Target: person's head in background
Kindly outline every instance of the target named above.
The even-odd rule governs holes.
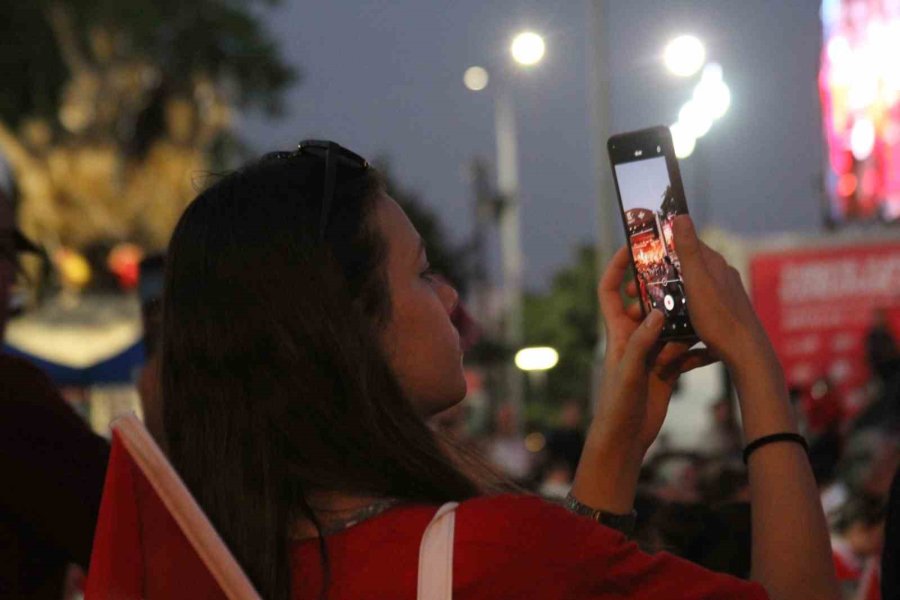
[[[884,502],[879,498],[865,494],[858,494],[850,497],[838,511],[833,524],[833,528],[836,534],[844,540],[855,554],[861,557],[880,555],[884,544],[884,527],[886,515]]]
[[[561,408],[559,416],[559,424],[561,428],[568,430],[580,430],[583,426],[583,417],[582,404],[577,400],[571,399],[565,401]]]
[[[466,389],[458,335],[449,318],[458,298],[454,289],[432,275],[421,239],[399,205],[385,193],[379,174],[350,152],[331,145],[330,150],[272,154],[225,177],[199,195],[183,213],[168,248],[164,291],[161,366],[164,423],[170,458],[264,597],[284,599],[290,596],[289,544],[292,525],[300,518],[321,530],[320,513],[310,500],[334,493],[433,502],[466,499],[503,486],[501,481],[481,480],[446,450],[423,420],[463,400]]]
[[[515,411],[512,405],[508,403],[504,403],[497,407],[494,417],[494,429],[496,434],[500,436],[514,436],[517,432],[516,416]]]
[[[161,332],[161,308],[165,258],[163,254],[152,254],[141,260],[139,267],[138,294],[140,299],[143,330],[143,341],[145,353],[145,362],[138,375],[137,386],[146,426],[150,433],[161,446],[165,446],[165,437],[163,433],[161,396],[159,386],[159,347]]]

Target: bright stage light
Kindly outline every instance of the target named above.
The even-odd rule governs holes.
[[[687,77],[695,74],[701,69],[706,59],[706,51],[704,46],[698,38],[690,35],[682,35],[671,41],[666,47],[664,53],[664,61],[669,71],[678,76]]]
[[[489,74],[485,69],[479,66],[472,66],[465,71],[463,81],[466,88],[472,91],[481,91],[487,87],[489,80]]]
[[[545,51],[545,44],[543,38],[539,35],[533,32],[528,31],[518,34],[513,41],[511,47],[511,52],[515,60],[520,64],[528,66],[536,64],[543,58]]]

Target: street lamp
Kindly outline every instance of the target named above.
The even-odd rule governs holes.
[[[697,73],[706,61],[706,51],[702,42],[693,35],[682,35],[672,40],[665,48],[663,57],[666,65],[670,72],[677,76],[688,77]]]
[[[489,74],[485,68],[478,66],[472,66],[465,71],[463,79],[465,87],[471,91],[480,91],[486,88],[489,82]]]
[[[496,86],[494,95],[495,115],[497,190],[500,200],[499,224],[501,243],[501,255],[504,285],[504,305],[505,309],[504,340],[509,348],[521,347],[523,336],[523,265],[520,235],[518,156],[514,104],[503,74],[506,69],[501,69],[501,84]],[[546,49],[543,38],[535,32],[525,30],[514,37],[510,46],[510,52],[515,63],[527,67],[534,66],[542,60]],[[508,398],[516,414],[517,424],[521,424],[524,391],[522,378],[515,366],[509,364],[506,375]],[[484,90],[489,80],[489,73],[483,67],[469,67],[464,76],[464,82],[467,88],[474,91]]]
[[[558,364],[559,359],[558,352],[552,347],[541,346],[539,347],[527,347],[519,350],[515,356],[515,364],[517,368],[525,372],[539,402],[543,405],[546,401],[546,373]]]
[[[543,38],[539,35],[530,31],[525,31],[515,36],[510,48],[511,53],[515,61],[521,65],[530,66],[537,64],[543,58],[545,51],[545,44]]]
[[[558,364],[559,357],[557,352],[553,347],[530,347],[524,348],[518,351],[515,357],[515,364],[521,370],[528,372],[535,372],[546,371],[552,368]]]
[[[730,107],[731,101],[731,92],[724,80],[722,67],[717,63],[706,63],[706,50],[702,42],[694,36],[684,35],[674,39],[665,47],[663,55],[664,63],[670,72],[681,77],[689,77],[702,70],[699,82],[695,86],[691,97],[680,109],[677,122],[670,127],[677,157],[684,160],[694,152],[697,140],[708,133],[715,121],[723,117]]]

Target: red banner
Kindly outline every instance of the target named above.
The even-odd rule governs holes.
[[[900,324],[900,242],[797,250],[757,254],[750,262],[751,296],[755,307],[783,365],[789,385],[806,388],[818,379],[826,378],[839,391],[848,417],[856,412],[866,399],[865,388],[871,377],[867,357],[867,336],[879,311],[883,309],[894,332]]]

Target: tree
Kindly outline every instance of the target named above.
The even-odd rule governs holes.
[[[545,345],[555,347],[560,357],[558,365],[548,373],[546,384],[546,397],[552,402],[569,398],[585,399],[590,397],[591,378],[597,341],[598,305],[596,292],[597,278],[596,254],[593,245],[582,244],[576,248],[574,262],[559,271],[554,277],[547,293],[530,293],[526,295],[524,306],[524,332],[526,345]]]
[[[232,112],[254,105],[273,115],[279,112],[282,92],[298,77],[294,69],[283,62],[273,41],[260,25],[256,6],[277,4],[277,0],[40,0],[28,3],[0,0],[0,55],[4,60],[4,85],[0,91],[0,148],[12,166],[20,191],[19,225],[48,248],[73,248],[84,253],[88,248],[130,241],[154,251],[163,248],[184,205],[196,194],[195,175],[219,166],[239,144],[230,130]]]

